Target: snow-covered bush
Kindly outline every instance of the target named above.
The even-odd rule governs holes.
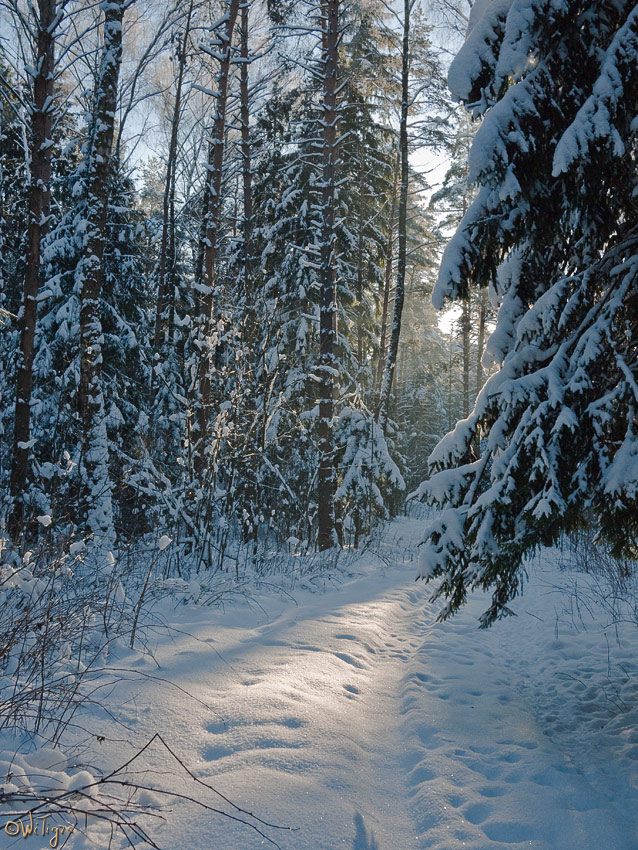
[[[561,542],[561,567],[572,572],[588,574],[587,591],[585,591],[582,582],[574,583],[572,594],[582,607],[588,606],[591,597],[605,613],[611,623],[626,621],[632,622],[638,625],[638,559],[624,556],[615,557],[609,544],[597,538],[592,528],[585,528],[572,533]]]
[[[371,415],[359,410],[346,407],[340,413],[336,431],[336,440],[341,449],[339,460],[340,482],[336,495],[345,532],[349,532],[354,546],[358,547],[361,533],[364,529],[369,533],[377,519],[389,516],[387,505],[405,486],[400,470],[390,454],[383,430]]]

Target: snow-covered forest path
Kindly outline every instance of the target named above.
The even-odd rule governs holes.
[[[437,625],[423,585],[414,583],[413,545],[423,524],[406,519],[394,524],[394,560],[322,593],[298,592],[298,605],[276,596],[267,610],[236,605],[223,612],[207,609],[161,644],[156,656],[160,671],[144,665],[144,671],[172,682],[193,696],[155,679],[123,683],[114,693],[129,742],[141,743],[157,731],[198,775],[236,803],[271,822],[295,828],[294,832],[265,829],[286,850],[456,850],[463,847],[479,850],[532,847],[541,850],[634,850],[638,846],[637,819],[631,801],[637,790],[635,713],[615,712],[594,683],[605,660],[598,659],[599,633],[568,628],[546,614],[555,603],[533,588],[516,606],[521,615],[486,632],[476,630],[482,600],[474,600],[454,621]],[[267,845],[263,838],[243,825],[180,802],[153,833],[160,847],[204,850],[248,850]],[[164,786],[200,796],[213,806],[220,803],[187,780],[165,754],[155,751],[150,759]],[[617,662],[635,666],[634,648],[629,647]],[[554,680],[566,663],[574,676]],[[576,685],[591,677],[589,696]],[[614,785],[605,772],[614,758]]]

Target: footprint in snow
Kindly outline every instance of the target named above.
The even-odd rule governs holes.
[[[466,820],[476,825],[483,823],[489,817],[492,812],[492,808],[490,805],[482,803],[473,803],[460,810]]]
[[[484,824],[481,828],[487,837],[493,841],[501,843],[509,843],[513,844],[533,841],[535,837],[531,829],[527,826],[517,822],[493,821]]]
[[[339,652],[335,652],[334,655],[338,658],[346,663],[359,669],[365,669],[365,665],[350,655],[346,653]]]
[[[422,762],[409,773],[408,781],[411,786],[416,786],[417,790],[422,783],[430,781],[438,777],[424,762]]]
[[[431,750],[438,749],[441,745],[439,741],[433,740],[438,737],[436,729],[432,728],[421,728],[418,733],[419,740],[424,747]]]
[[[512,764],[519,762],[522,758],[521,755],[515,752],[510,752],[499,756],[498,759],[499,761]]]
[[[490,754],[494,752],[494,747],[488,746],[481,746],[475,745],[469,747],[470,751],[477,754],[482,755]]]
[[[512,746],[519,747],[530,750],[538,749],[538,743],[534,742],[526,741],[516,741],[509,739],[505,740],[499,740],[495,743],[502,746]]]
[[[501,786],[495,784],[491,784],[486,786],[478,787],[475,789],[480,796],[489,798],[496,797],[504,796],[507,792],[507,790]]]
[[[227,757],[231,755],[235,752],[234,750],[224,746],[215,744],[204,747],[202,755],[205,761],[216,761]]]
[[[288,728],[295,729],[303,727],[307,725],[307,721],[295,717],[290,718],[285,718],[280,721],[276,721],[279,725],[284,726]]]
[[[412,677],[416,679],[422,683],[427,683],[432,682],[432,677],[425,673],[415,672]]]
[[[218,735],[226,733],[229,729],[228,724],[224,721],[214,721],[211,723],[206,725],[205,730],[209,733],[214,735]]]

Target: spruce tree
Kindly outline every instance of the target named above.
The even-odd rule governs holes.
[[[442,512],[429,528],[422,548],[420,576],[441,578],[434,595],[448,598],[442,617],[457,610],[473,587],[492,590],[492,601],[480,622],[485,627],[508,611],[507,604],[520,589],[523,557],[541,544],[551,544],[563,532],[588,523],[609,540],[615,552],[635,557],[638,543],[637,335],[638,261],[638,121],[634,115],[638,85],[638,5],[634,2],[605,2],[517,0],[506,2],[475,4],[465,44],[449,71],[451,91],[483,120],[470,154],[470,177],[480,191],[446,250],[434,298],[436,305],[466,295],[469,287],[489,287],[500,306],[497,325],[485,354],[501,366],[481,392],[473,413],[440,443],[429,459],[432,476],[418,492],[443,506]]]

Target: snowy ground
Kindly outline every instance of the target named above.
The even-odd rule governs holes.
[[[529,847],[545,850],[635,850],[638,846],[638,631],[634,625],[608,629],[595,610],[585,611],[587,581],[583,579],[580,608],[560,588],[573,583],[573,575],[559,572],[548,557],[535,565],[525,595],[513,605],[518,615],[484,633],[476,628],[485,600],[473,599],[460,615],[446,624],[435,624],[436,607],[427,603],[428,590],[415,580],[414,546],[422,532],[422,521],[395,521],[383,549],[388,565],[369,552],[356,567],[359,574],[324,592],[296,591],[294,599],[273,595],[260,598],[261,606],[236,603],[223,610],[182,608],[172,614],[175,630],[159,642],[153,662],[133,656],[120,658],[121,667],[139,670],[142,680],[128,672],[108,700],[118,722],[99,717],[85,721],[108,739],[86,761],[117,763],[158,731],[191,769],[238,805],[292,831],[261,828],[285,850],[500,850]],[[187,850],[251,850],[268,846],[265,839],[242,824],[177,801],[152,833],[161,848]],[[152,749],[144,764],[152,771],[142,777],[231,812],[228,806],[189,779],[161,748]],[[0,834],[0,846],[28,848],[30,843]],[[94,829],[90,846],[95,848],[105,836]]]

